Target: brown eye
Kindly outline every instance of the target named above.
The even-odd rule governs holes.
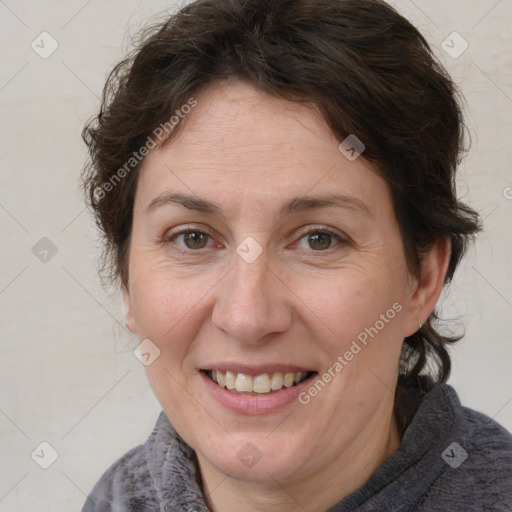
[[[316,250],[325,250],[331,247],[332,240],[333,236],[328,233],[315,232],[308,235],[308,243],[311,249]]]
[[[199,232],[188,232],[182,234],[184,240],[185,246],[189,249],[201,249],[207,246],[209,236],[208,234]]]

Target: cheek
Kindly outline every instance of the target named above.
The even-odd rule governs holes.
[[[296,282],[295,289],[303,304],[302,311],[310,320],[304,320],[310,324],[316,324],[315,331],[319,333],[324,333],[331,346],[330,352],[341,348],[377,322],[379,330],[383,330],[381,324],[383,320],[387,327],[396,322],[399,306],[392,307],[396,303],[400,303],[402,294],[397,278],[393,284],[392,276],[384,274],[379,278],[380,271],[373,274],[368,270],[364,272],[347,270],[339,274],[338,279],[332,277],[324,280],[303,280],[300,284]],[[380,316],[384,314],[384,321]]]
[[[195,337],[201,325],[201,321],[208,299],[208,293],[212,286],[207,279],[202,279],[197,277],[179,278],[164,265],[148,263],[132,274],[130,285],[131,302],[133,314],[138,330],[139,336],[142,340],[147,338],[157,345],[163,354],[167,352],[172,353],[171,361],[180,361],[179,355],[186,352],[188,346]]]
[[[367,266],[365,272],[347,270],[336,280],[325,280],[323,284],[316,283],[313,287],[304,285],[304,291],[308,290],[310,300],[315,302],[311,309],[309,324],[315,327],[317,347],[321,347],[323,354],[323,375],[329,382],[330,391],[321,397],[326,410],[338,410],[340,405],[364,416],[379,402],[388,389],[393,389],[395,382],[402,342],[403,302],[402,275],[398,269],[389,269]]]
[[[199,277],[180,279],[165,264],[147,261],[133,269],[130,284],[130,296],[133,314],[137,327],[140,340],[148,339],[157,346],[160,352],[158,357],[149,365],[144,368],[152,390],[175,427],[184,432],[190,427],[185,420],[201,422],[201,410],[195,406],[196,401],[191,400],[191,395],[182,391],[191,388],[190,383],[195,377],[195,368],[187,363],[191,348],[198,337],[208,305],[208,289],[212,288]]]

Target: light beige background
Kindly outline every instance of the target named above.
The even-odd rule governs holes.
[[[2,53],[0,72],[0,201],[1,257],[0,275],[1,361],[0,440],[1,452],[0,511],[79,511],[85,497],[105,469],[121,454],[147,439],[160,409],[147,383],[142,366],[132,354],[136,341],[122,329],[123,309],[115,290],[103,290],[96,275],[97,235],[78,192],[78,176],[86,154],[79,134],[85,120],[95,112],[106,74],[121,57],[125,31],[135,35],[144,19],[175,3],[162,1],[0,0],[0,38]],[[488,414],[512,430],[512,290],[512,245],[510,239],[512,223],[512,139],[512,68],[511,41],[512,3],[506,0],[399,0],[393,4],[421,29],[466,96],[468,125],[474,144],[460,171],[459,193],[485,217],[485,231],[466,259],[442,307],[444,316],[465,324],[466,336],[453,352],[454,367],[452,381],[465,404]],[[48,469],[41,469],[30,456],[43,440],[51,444],[60,456]],[[466,52],[455,60],[442,50],[442,41],[455,30],[470,44]],[[31,47],[31,42],[46,30],[60,45],[52,55],[44,60]],[[42,237],[48,237],[59,250],[47,263],[41,262],[31,250]]]

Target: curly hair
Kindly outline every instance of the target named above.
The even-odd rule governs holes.
[[[471,238],[481,228],[476,211],[456,199],[455,173],[464,151],[464,124],[457,89],[424,38],[412,24],[382,0],[196,0],[147,30],[131,54],[114,68],[106,82],[99,114],[86,125],[82,135],[89,149],[90,159],[83,172],[83,185],[105,243],[103,275],[127,285],[128,255],[133,208],[141,157],[139,151],[151,139],[152,135],[201,90],[216,81],[234,78],[243,80],[274,96],[291,101],[314,103],[339,141],[353,133],[366,145],[364,156],[389,185],[410,273],[419,277],[423,256],[437,240],[448,239],[452,247],[445,283],[450,282]],[[435,381],[446,382],[451,365],[447,346],[460,338],[440,334],[435,310],[419,331],[404,339],[399,386],[428,372]],[[184,123],[179,123],[176,129],[168,131],[160,144],[170,142]]]

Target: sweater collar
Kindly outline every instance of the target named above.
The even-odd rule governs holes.
[[[329,512],[389,510],[405,511],[412,509],[419,496],[424,495],[432,483],[448,466],[441,456],[444,450],[453,442],[464,443],[465,433],[462,428],[461,405],[453,388],[444,384],[436,384],[424,397],[403,436],[401,446],[374,474],[365,485],[331,508]],[[200,476],[194,451],[178,435],[162,410],[153,431],[144,445],[145,455],[160,504],[161,512],[209,512],[200,487]],[[419,402],[422,394],[417,394]]]
[[[344,512],[355,511],[362,512],[380,510],[393,510],[397,512],[403,512],[413,510],[421,497],[427,494],[429,487],[448,467],[442,456],[445,449],[454,441],[465,445],[466,433],[463,427],[462,408],[456,393],[450,385],[436,384],[424,397],[409,425],[405,430],[400,447],[374,474],[363,487],[351,494],[329,510],[329,512]]]
[[[183,440],[176,432],[170,423],[163,410],[160,414],[154,429],[143,447],[149,470],[159,501],[161,512],[210,512],[199,485],[199,473],[194,451]]]

